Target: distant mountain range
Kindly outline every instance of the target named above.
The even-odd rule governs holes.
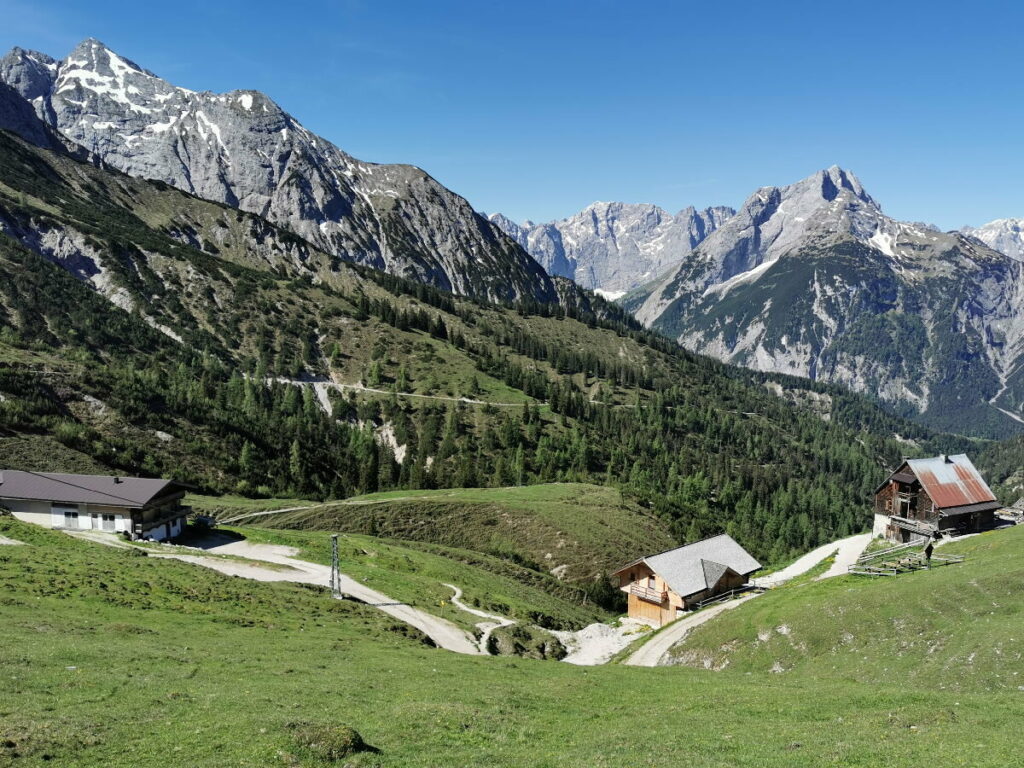
[[[684,257],[736,211],[726,207],[716,207],[699,210],[689,207],[674,215],[654,205],[598,202],[569,218],[544,224],[516,223],[499,213],[487,217],[523,246],[551,274],[570,278],[583,287],[594,290],[611,299],[619,298],[629,291],[660,276],[672,267],[679,265]]]
[[[696,351],[751,368],[833,382],[876,395],[901,414],[913,416],[936,428],[1000,437],[1024,428],[1024,238],[1021,220],[1006,219],[952,233],[887,217],[853,174],[834,166],[789,186],[760,188],[739,208],[687,208],[674,215],[654,205],[599,202],[560,222],[516,224],[500,214],[484,216],[417,167],[363,163],[310,132],[259,91],[197,92],[174,86],[90,38],[61,61],[17,47],[0,60],[0,124],[39,146],[163,184],[260,218],[194,222],[177,210],[160,224],[169,238],[212,255],[231,253],[277,266],[301,265],[314,281],[339,282],[342,262],[353,262],[480,300],[558,303],[575,311],[606,313],[608,306],[576,285],[616,299],[642,322]],[[58,232],[43,221],[11,222],[5,230],[24,244],[69,268],[114,301],[145,303],[145,292],[110,282],[108,256],[92,252],[88,235],[68,230]],[[166,307],[149,318],[164,331],[181,323]]]
[[[970,233],[942,232],[927,225],[896,221],[886,215],[853,174],[833,166],[790,186],[759,188],[733,216],[688,255],[680,266],[655,285],[631,296],[624,302],[642,322],[680,340],[686,347],[744,366],[844,384],[857,391],[875,394],[904,414],[918,416],[936,428],[990,435],[1019,431],[1024,400],[1024,264],[984,243],[1000,243],[987,227]]]
[[[879,397],[901,413],[918,417],[938,428],[997,436],[1021,430],[1024,397],[1024,268],[1024,221],[1009,219],[945,234],[932,225],[897,221],[887,216],[852,173],[834,166],[789,186],[760,188],[740,208],[686,209],[674,218],[655,206],[600,202],[567,219],[542,225],[518,225],[497,214],[489,217],[534,255],[549,271],[566,275],[619,301],[643,323],[679,340],[686,348],[747,367],[839,383]]]
[[[995,220],[977,228],[971,227],[964,227],[959,231],[977,238],[993,249],[1000,251],[1013,258],[1024,261],[1024,219],[1017,218]]]
[[[306,129],[264,94],[246,89],[223,94],[196,92],[172,85],[90,38],[59,62],[46,54],[15,48],[0,60],[0,79],[26,100],[43,123],[111,166],[133,176],[165,182],[197,196],[257,214],[289,230],[336,259],[363,264],[479,299],[558,301],[558,291],[552,280],[532,258],[458,196],[419,169],[408,165],[380,165],[359,161]]]

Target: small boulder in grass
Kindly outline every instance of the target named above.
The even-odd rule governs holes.
[[[361,752],[377,752],[378,750],[366,744],[360,734],[353,728],[343,725],[332,725],[298,723],[288,726],[294,730],[293,740],[297,748],[323,761],[335,762]]]

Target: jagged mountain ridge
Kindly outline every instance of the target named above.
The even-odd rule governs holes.
[[[787,373],[841,384],[879,397],[906,415],[915,415],[935,427],[1001,436],[1021,429],[1024,398],[1024,268],[1020,262],[960,232],[943,233],[926,225],[900,222],[886,216],[853,174],[834,166],[786,187],[763,187],[753,194],[735,215],[697,247],[676,270],[651,289],[628,298],[627,305],[644,324],[668,334],[690,349],[759,370]]]
[[[718,206],[698,210],[690,206],[674,215],[655,205],[614,202],[597,202],[568,218],[541,224],[530,222],[517,224],[498,212],[487,217],[513,238],[551,274],[570,278],[580,285],[614,299],[660,276],[677,264],[698,244],[736,212],[732,208]]]
[[[66,59],[58,61],[45,54],[15,48],[0,61],[0,79],[26,100],[46,125],[118,170],[133,176],[162,181],[196,195],[253,213],[288,229],[328,254],[479,299],[557,301],[558,291],[543,269],[516,244],[472,209],[469,203],[417,168],[407,165],[383,165],[361,162],[306,129],[261,92],[241,90],[223,94],[196,92],[174,86],[90,38],[79,45]]]

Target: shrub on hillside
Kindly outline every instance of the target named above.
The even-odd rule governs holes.
[[[487,650],[491,655],[512,655],[526,658],[560,660],[567,655],[567,650],[558,638],[546,631],[537,627],[521,625],[496,628],[488,639]]]
[[[328,762],[335,762],[362,752],[377,752],[378,750],[366,744],[360,734],[353,728],[343,725],[333,725],[302,723],[294,723],[287,726],[293,730],[293,741],[297,749],[311,757]]]

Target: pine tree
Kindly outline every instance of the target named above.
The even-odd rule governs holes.
[[[291,444],[289,455],[289,472],[293,487],[299,491],[303,483],[304,475],[303,456],[301,447],[297,437]]]
[[[367,376],[367,386],[374,387],[379,387],[382,382],[383,375],[380,360],[374,360],[371,364]]]

